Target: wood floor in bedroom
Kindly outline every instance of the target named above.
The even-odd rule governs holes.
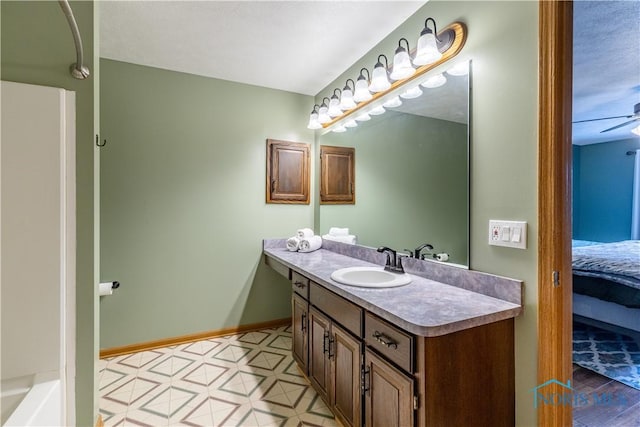
[[[573,389],[589,398],[588,404],[582,405],[574,405],[573,415],[574,419],[573,427],[625,427],[640,426],[640,391],[621,383],[603,376],[574,364],[573,369]],[[608,404],[601,400],[599,404],[594,403],[593,398],[594,394],[600,398],[613,397]]]

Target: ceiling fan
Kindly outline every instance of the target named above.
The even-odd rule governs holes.
[[[593,119],[576,121],[572,123],[580,123],[596,121],[602,120],[606,120],[620,118],[626,118],[631,120],[625,122],[609,128],[599,132],[602,133],[617,129],[628,125],[632,123],[640,120],[640,103],[634,104],[634,112],[632,115],[618,116],[609,117]]]

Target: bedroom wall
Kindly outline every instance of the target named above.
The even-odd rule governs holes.
[[[574,147],[573,171],[574,177],[574,210],[573,214],[574,228],[574,239],[608,242],[630,239],[634,160],[634,155],[626,155],[627,151],[640,149],[640,138],[628,139]]]

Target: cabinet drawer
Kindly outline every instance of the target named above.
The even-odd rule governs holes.
[[[364,337],[366,344],[374,349],[394,363],[409,373],[414,373],[414,337],[395,326],[367,312],[365,315],[365,333]]]
[[[309,298],[309,286],[310,280],[302,275],[292,270],[291,275],[291,279],[292,287],[293,291],[308,300]]]
[[[362,337],[362,317],[363,309],[319,285],[314,282],[310,282],[310,303],[314,305],[357,337]]]

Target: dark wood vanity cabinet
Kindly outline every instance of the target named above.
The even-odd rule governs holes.
[[[417,336],[341,297],[295,271],[291,271],[293,320],[293,356],[313,386],[343,425],[351,427],[476,426],[511,426],[515,425],[514,380],[514,331],[513,318],[434,337]]]
[[[360,388],[362,344],[360,340],[354,337],[325,315],[312,306],[309,311],[310,330],[309,339],[309,378],[316,391],[322,396],[334,413],[345,426],[361,426],[361,393]]]
[[[303,373],[308,374],[308,340],[307,336],[308,332],[308,302],[298,294],[294,293],[292,300],[292,356],[299,366]]]
[[[345,426],[360,426],[362,409],[361,400],[361,386],[362,346],[361,341],[355,338],[350,334],[335,324],[333,324],[331,334],[332,344],[330,357],[332,372],[331,376],[332,382],[330,401],[334,412],[340,419]]]
[[[395,368],[382,358],[377,355],[368,347],[365,351],[363,381],[363,386],[365,406],[365,427],[414,427],[414,411],[418,409],[414,404],[414,378]]]
[[[292,355],[305,375],[308,375],[308,345],[309,341],[308,337],[309,331],[309,305],[308,301],[309,295],[309,279],[291,270],[290,275],[293,293],[292,302]]]
[[[317,310],[312,307],[310,308],[309,327],[309,380],[319,394],[328,402],[330,401],[329,397],[330,383],[330,362],[329,358],[330,334],[330,320]]]

